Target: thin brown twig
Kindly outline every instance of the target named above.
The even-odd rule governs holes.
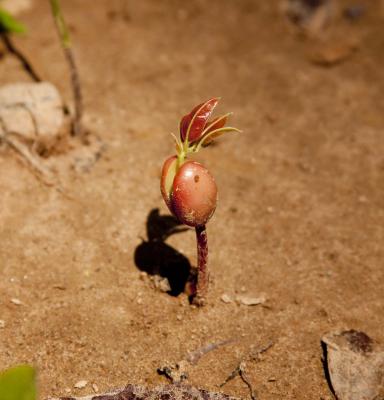
[[[179,383],[188,378],[187,365],[196,365],[201,358],[206,354],[220,347],[236,341],[236,339],[227,339],[227,340],[211,343],[194,351],[190,353],[183,359],[176,363],[170,364],[165,365],[157,369],[158,373],[165,376],[173,383]]]
[[[251,350],[248,355],[241,360],[233,371],[229,375],[222,384],[219,385],[220,389],[222,387],[237,376],[239,376],[242,380],[248,387],[250,391],[250,396],[252,400],[257,400],[256,392],[246,375],[245,369],[246,361],[258,361],[261,354],[264,353],[274,345],[274,342],[270,341],[265,345],[254,350]]]
[[[186,360],[187,361],[192,364],[197,364],[201,357],[210,352],[220,347],[234,342],[236,340],[234,339],[229,339],[221,341],[212,343],[211,343],[192,352],[187,355]]]
[[[240,366],[239,371],[239,375],[242,380],[248,387],[250,392],[250,396],[252,400],[257,400],[257,396],[256,392],[246,375],[245,370],[245,363],[241,363]]]
[[[13,42],[7,33],[3,32],[0,35],[5,47],[7,51],[16,57],[21,63],[24,69],[35,82],[40,82],[42,81],[40,77],[33,67],[31,63],[23,53],[14,46]]]
[[[2,142],[15,152],[27,165],[30,169],[34,176],[41,182],[48,187],[52,187],[58,192],[68,199],[74,200],[64,189],[58,181],[53,177],[52,172],[43,165],[38,158],[33,155],[26,145],[22,143],[18,140],[10,135],[9,134],[3,121],[0,116],[0,142]]]

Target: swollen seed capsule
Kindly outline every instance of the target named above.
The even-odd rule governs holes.
[[[170,195],[171,209],[179,220],[186,225],[193,226],[200,226],[205,225],[212,216],[215,210],[217,201],[217,187],[214,178],[204,166],[197,162],[193,161],[186,161],[177,171],[173,181],[172,190]]]

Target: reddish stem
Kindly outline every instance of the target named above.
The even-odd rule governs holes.
[[[208,290],[209,280],[209,274],[207,266],[208,260],[208,253],[207,234],[205,225],[195,227],[197,243],[198,269],[197,282],[196,291],[195,295],[193,299],[193,304],[200,306],[205,305]]]

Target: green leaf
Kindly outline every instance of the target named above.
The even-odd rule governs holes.
[[[0,374],[0,400],[36,400],[36,390],[35,371],[33,367],[26,365],[22,365],[6,370]]]
[[[16,20],[13,16],[3,9],[0,8],[0,33],[25,33],[26,31],[26,27],[20,22]]]

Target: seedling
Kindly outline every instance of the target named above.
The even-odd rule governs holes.
[[[13,17],[13,16],[6,11],[4,9],[0,8],[0,34],[24,33],[25,33],[26,29],[24,25]]]
[[[26,365],[22,365],[0,372],[0,400],[36,400],[36,375],[35,370],[30,366]]]
[[[213,98],[199,105],[181,119],[180,126],[180,139],[173,135],[175,141],[177,154],[167,159],[163,166],[161,180],[161,193],[170,211],[184,224],[195,228],[197,242],[198,270],[196,286],[192,294],[193,304],[201,306],[206,302],[209,282],[209,273],[207,268],[208,256],[208,251],[206,225],[214,213],[217,202],[217,188],[214,178],[202,164],[187,158],[189,154],[196,153],[202,148],[207,146],[219,136],[227,132],[235,131],[240,132],[237,128],[225,126],[230,113],[224,115],[208,121],[220,98]]]
[[[69,67],[71,78],[72,88],[75,107],[75,113],[73,123],[73,134],[80,137],[83,134],[82,123],[81,123],[83,111],[82,93],[79,75],[71,43],[69,31],[62,12],[59,0],[50,0],[51,7],[53,16],[64,53]]]
[[[6,49],[9,53],[14,55],[21,63],[23,67],[33,80],[37,82],[41,81],[40,77],[36,72],[31,64],[21,51],[20,51],[14,46],[13,41],[11,37],[14,34],[25,34],[27,30],[24,24],[23,24],[6,11],[0,7],[0,36]]]

